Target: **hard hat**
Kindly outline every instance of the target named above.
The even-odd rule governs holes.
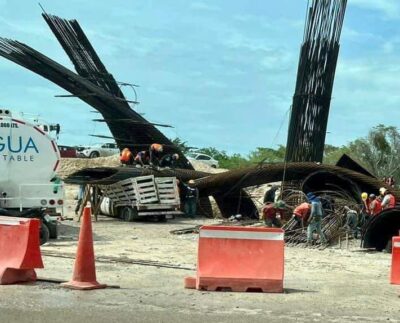
[[[382,187],[379,189],[379,193],[383,195],[386,191],[386,188]]]
[[[179,155],[176,153],[172,155],[173,158],[177,160],[179,159]]]
[[[365,201],[367,200],[368,196],[369,195],[365,192],[364,191],[361,195],[362,200]]]
[[[377,197],[376,196],[375,194],[371,194],[370,193],[369,198],[373,199]]]
[[[312,192],[310,192],[306,194],[308,200],[311,202],[315,201],[317,198]]]
[[[194,184],[196,182],[192,179],[187,182],[190,184]]]

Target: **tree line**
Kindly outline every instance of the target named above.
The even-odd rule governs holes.
[[[360,138],[350,142],[346,145],[339,147],[327,144],[325,146],[323,163],[328,164],[335,164],[344,152],[354,159],[367,169],[373,174],[379,178],[391,176],[399,179],[400,171],[400,134],[398,129],[392,126],[378,125],[370,130],[367,136]],[[194,151],[209,155],[218,161],[221,168],[232,169],[255,165],[261,163],[275,163],[284,161],[286,148],[282,145],[276,148],[257,147],[254,151],[250,151],[246,156],[238,153],[228,154],[225,150],[220,150],[214,147],[209,147],[197,149]],[[186,154],[193,150],[187,143],[179,138],[171,140]]]

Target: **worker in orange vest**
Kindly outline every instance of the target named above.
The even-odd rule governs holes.
[[[159,166],[159,164],[162,152],[163,152],[163,145],[156,143],[154,143],[150,146],[149,151],[149,161],[150,165],[157,166]]]
[[[126,165],[131,165],[133,161],[133,157],[132,153],[129,148],[124,148],[121,153],[120,156],[120,160],[121,164]]]
[[[293,212],[293,217],[299,225],[300,223],[302,227],[304,227],[304,223],[306,223],[310,214],[311,210],[311,204],[306,202],[302,203],[295,208]]]

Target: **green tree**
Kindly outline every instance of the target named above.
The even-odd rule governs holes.
[[[359,160],[374,174],[379,177],[390,176],[394,176],[398,177],[400,172],[400,133],[396,127],[390,126],[379,125],[371,129],[367,137],[358,139],[352,142],[348,146],[352,156]]]
[[[187,154],[193,147],[190,147],[188,146],[186,141],[182,141],[179,137],[177,137],[171,140],[174,145],[178,147],[183,154]]]
[[[355,159],[359,158],[355,158],[351,152],[350,148],[348,146],[344,146],[338,147],[331,145],[327,144],[326,146],[325,144],[323,163],[326,164],[331,164],[333,165],[337,163],[337,162],[343,154],[347,154],[351,156]]]
[[[250,152],[248,156],[249,162],[253,164],[256,163],[272,163],[283,162],[285,157],[286,148],[283,146],[281,144],[277,150],[270,148],[261,147],[257,147],[255,151]]]

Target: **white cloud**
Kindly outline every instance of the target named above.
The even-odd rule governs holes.
[[[350,0],[348,4],[353,5],[362,8],[372,10],[376,10],[380,11],[384,14],[386,18],[391,19],[395,19],[400,18],[400,1],[398,0]]]
[[[215,12],[221,10],[216,6],[215,6],[208,4],[204,2],[196,1],[198,2],[194,2],[191,4],[191,8],[195,10],[210,11]]]

